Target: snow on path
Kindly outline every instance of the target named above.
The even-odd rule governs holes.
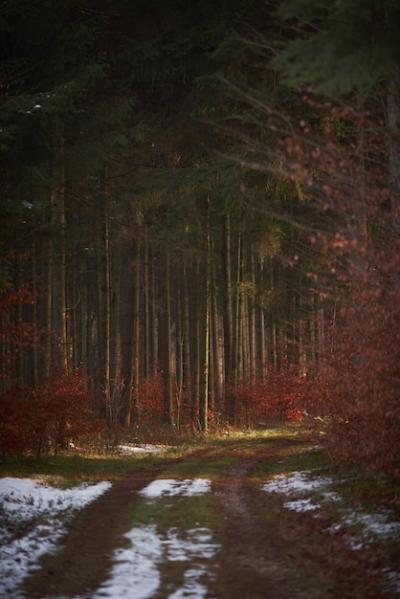
[[[267,492],[273,492],[285,494],[291,494],[299,492],[306,492],[318,490],[329,485],[334,481],[330,478],[326,477],[311,478],[311,471],[297,471],[299,472],[294,472],[288,475],[276,475],[270,482],[263,484],[263,490]]]
[[[210,491],[211,489],[210,481],[206,479],[197,478],[193,479],[186,479],[182,480],[168,479],[156,479],[139,492],[140,495],[150,499],[155,499],[164,496],[193,496],[202,494]]]
[[[221,547],[212,540],[212,532],[207,528],[198,527],[183,531],[176,528],[170,528],[164,532],[158,532],[155,524],[137,526],[124,535],[124,539],[129,543],[129,547],[115,551],[113,558],[114,563],[109,578],[94,593],[74,598],[78,599],[122,599],[126,598],[145,599],[155,596],[161,585],[160,565],[173,562],[187,562],[191,565],[184,571],[182,585],[168,595],[168,599],[204,599],[209,591],[201,581],[211,577],[205,562],[213,557]],[[155,479],[138,493],[146,500],[151,502],[166,497],[176,496],[193,497],[210,491],[211,485],[208,479],[195,478],[182,480],[170,479]]]
[[[83,484],[78,487],[62,489],[45,485],[31,479],[21,479],[6,477],[0,479],[0,596],[19,597],[17,588],[26,576],[38,568],[38,561],[42,555],[56,550],[58,541],[65,531],[64,523],[71,518],[76,511],[81,509],[97,498],[111,487],[111,483],[106,481],[93,485]]]
[[[390,521],[394,514],[389,510],[383,510],[373,513],[367,513],[358,508],[347,509],[338,505],[337,515],[340,522],[335,522],[324,530],[332,535],[345,530],[344,540],[350,549],[357,551],[367,547],[376,540],[400,539],[400,522]],[[263,485],[262,489],[269,493],[279,493],[293,499],[282,504],[285,509],[298,512],[312,512],[314,517],[318,517],[322,505],[316,501],[312,494],[317,491],[322,502],[334,502],[340,504],[342,499],[339,493],[325,490],[335,481],[328,477],[313,477],[312,471],[300,471],[285,475],[278,475]],[[400,594],[400,573],[384,568],[382,572],[387,581],[387,589]]]
[[[167,562],[190,562],[190,568],[185,571],[183,585],[168,595],[168,599],[203,599],[207,594],[207,589],[199,580],[206,575],[210,576],[203,561],[213,558],[220,546],[212,540],[212,535],[210,530],[206,528],[196,528],[188,530],[183,533],[174,528],[170,528],[164,533],[158,533],[155,525],[148,525],[135,527],[123,536],[131,545],[125,549],[118,549],[114,555],[114,564],[109,579],[94,593],[89,596],[81,596],[74,599],[122,599],[126,598],[147,599],[155,596],[162,582],[158,566]]]
[[[322,506],[312,497],[308,497],[315,491],[320,492],[321,501],[340,502],[342,498],[338,493],[324,490],[335,482],[331,477],[313,477],[312,471],[300,471],[285,475],[278,475],[263,485],[262,490],[271,493],[279,493],[291,497],[296,496],[292,500],[284,502],[284,508],[299,512],[317,511]],[[357,508],[349,509],[339,509],[340,517],[340,522],[332,524],[326,531],[334,534],[345,526],[359,529],[359,533],[348,538],[348,544],[353,549],[360,549],[374,538],[383,539],[400,537],[400,523],[389,521],[392,514],[389,510],[372,513],[366,513]]]

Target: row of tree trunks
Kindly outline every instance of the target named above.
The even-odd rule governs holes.
[[[220,413],[228,413],[230,421],[234,423],[236,407],[232,390],[240,381],[255,382],[257,378],[267,376],[270,368],[279,368],[287,360],[296,362],[305,374],[310,363],[317,364],[324,350],[326,320],[329,315],[315,292],[295,281],[296,295],[291,291],[290,278],[295,275],[285,271],[278,259],[259,249],[229,212],[215,224],[211,197],[203,204],[202,238],[196,251],[187,252],[170,242],[158,239],[141,213],[141,200],[135,197],[126,213],[118,214],[113,197],[113,190],[106,169],[101,179],[101,193],[94,199],[91,209],[95,216],[84,237],[74,239],[70,233],[75,214],[67,208],[61,149],[53,172],[49,206],[49,235],[32,246],[31,269],[37,303],[30,309],[32,322],[45,341],[44,347],[37,343],[32,350],[33,366],[26,350],[16,361],[16,378],[22,383],[34,384],[55,371],[69,372],[72,368],[81,368],[88,376],[91,389],[103,392],[104,412],[112,431],[121,422],[130,427],[139,424],[141,412],[140,385],[158,370],[162,371],[166,389],[164,407],[165,421],[179,428],[189,413],[195,426],[207,431],[210,416],[218,418]],[[16,316],[17,322],[26,317],[27,310],[18,309]]]

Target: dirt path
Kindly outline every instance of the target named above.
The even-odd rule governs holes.
[[[137,498],[136,493],[160,474],[163,468],[155,467],[144,471],[136,472],[113,484],[111,489],[86,508],[71,522],[67,533],[62,540],[62,550],[55,555],[47,555],[41,562],[41,570],[26,580],[24,591],[27,596],[41,599],[55,595],[70,597],[95,590],[107,571],[111,568],[113,551],[123,545],[122,534],[130,527],[132,510]]]
[[[241,454],[240,449],[199,452],[191,458],[212,462],[219,458],[234,457],[234,461],[212,484],[212,497],[219,522],[218,537],[221,547],[210,563],[213,573],[207,582],[207,591],[202,594],[172,594],[172,581],[177,564],[162,563],[163,576],[160,590],[150,596],[155,599],[171,597],[190,597],[194,599],[229,599],[288,598],[309,599],[331,597],[355,599],[391,596],[382,592],[377,580],[367,572],[353,552],[346,550],[341,542],[321,531],[321,524],[307,515],[291,514],[283,510],[278,500],[259,490],[259,485],[252,484],[251,475],[261,463],[274,457],[283,448],[292,446],[298,442],[286,439],[269,446],[260,444]],[[58,554],[45,557],[41,563],[42,569],[25,581],[24,596],[34,599],[52,597],[89,597],[108,577],[113,561],[112,556],[116,548],[127,546],[122,535],[132,527],[134,510],[140,499],[136,493],[165,471],[165,465],[137,472],[114,484],[110,490],[80,513],[71,524],[62,542],[63,548]],[[120,597],[103,594],[111,599]],[[187,534],[182,523],[182,535]],[[128,595],[129,599],[136,599],[135,595]]]
[[[276,501],[249,482],[249,476],[261,461],[266,460],[276,453],[276,447],[261,451],[255,456],[241,458],[230,470],[225,477],[214,484],[214,490],[221,503],[221,514],[226,520],[225,537],[225,549],[221,557],[220,575],[216,588],[216,597],[238,599],[290,598],[309,599],[329,597],[348,598],[374,598],[389,595],[383,592],[378,580],[368,573],[354,554],[332,539],[310,520],[310,516],[293,515],[283,511]]]

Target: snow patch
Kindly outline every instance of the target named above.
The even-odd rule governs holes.
[[[38,568],[38,561],[43,554],[56,551],[57,543],[65,531],[64,523],[71,518],[75,511],[79,510],[94,500],[110,488],[111,483],[105,481],[92,485],[83,484],[78,487],[67,489],[60,489],[44,485],[34,480],[6,477],[0,479],[0,595],[17,597],[16,590],[26,576]]]
[[[290,501],[284,503],[283,506],[284,508],[292,511],[301,512],[306,512],[313,511],[319,508],[320,506],[319,504],[315,503],[310,499],[300,499],[296,500]]]
[[[364,535],[370,536],[374,536],[380,539],[385,539],[398,537],[400,534],[400,522],[388,522],[388,518],[390,517],[390,512],[376,513],[369,514],[356,510],[352,510],[344,519],[344,523],[351,526],[356,526],[358,525],[362,527]]]
[[[327,477],[310,478],[311,472],[309,471],[300,471],[287,475],[280,475],[276,476],[270,481],[263,485],[263,490],[270,493],[273,492],[289,495],[294,493],[315,491],[332,484],[333,480]]]
[[[373,513],[367,513],[363,512],[359,509],[347,509],[340,512],[340,522],[331,524],[325,531],[333,535],[340,531],[345,542],[352,550],[357,551],[367,547],[375,541],[400,538],[400,523],[388,520],[394,515],[389,510]]]
[[[182,480],[168,479],[156,479],[139,492],[139,494],[150,499],[159,498],[163,496],[190,496],[199,495],[210,491],[210,481],[206,479],[196,478],[194,479],[186,479]]]
[[[184,585],[171,594],[168,599],[204,599],[207,595],[208,589],[200,583],[199,579],[205,575],[207,571],[204,567],[196,567],[187,571],[184,576]]]
[[[185,573],[183,586],[169,595],[169,599],[203,599],[207,594],[207,589],[199,580],[208,575],[205,565],[201,561],[213,558],[220,546],[212,541],[211,530],[204,528],[197,528],[186,531],[185,535],[180,535],[177,529],[172,528],[163,533],[158,533],[154,525],[148,525],[134,528],[123,537],[130,543],[130,548],[117,550],[114,555],[115,564],[112,569],[110,578],[95,593],[90,595],[90,599],[102,599],[102,598],[119,599],[127,598],[146,599],[155,596],[161,584],[161,578],[158,566],[163,563],[172,561],[187,562],[194,562]],[[89,599],[88,596],[75,599]]]
[[[123,455],[146,454],[157,454],[162,452],[169,448],[168,446],[148,444],[125,444],[123,445],[118,445],[116,449],[119,455]]]
[[[39,516],[53,516],[64,511],[80,509],[95,499],[111,487],[111,482],[105,481],[93,485],[83,484],[77,487],[65,489],[52,487],[30,479],[21,479],[9,477],[0,478],[0,514],[4,514],[9,518],[17,515],[19,521],[28,521]]]
[[[382,571],[387,581],[388,585],[388,590],[389,590],[394,593],[400,595],[400,573],[389,569],[390,568],[386,568],[382,570]]]
[[[342,500],[342,498],[338,493],[334,492],[323,492],[322,495],[323,500],[325,501],[338,502]]]

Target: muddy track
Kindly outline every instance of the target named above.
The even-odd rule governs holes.
[[[324,598],[359,599],[390,597],[390,593],[382,591],[381,580],[373,575],[353,552],[346,550],[341,542],[321,531],[321,523],[314,521],[307,515],[290,514],[282,510],[278,501],[257,488],[249,480],[249,476],[260,462],[276,454],[276,447],[259,452],[256,456],[242,458],[232,467],[224,478],[215,482],[213,489],[221,504],[221,515],[225,520],[225,548],[221,556],[220,573],[215,590],[209,597],[240,599],[285,599],[289,598],[304,599]]]
[[[264,493],[252,482],[250,476],[261,462],[274,457],[280,449],[298,444],[297,440],[286,440],[269,447],[260,445],[251,452],[238,453],[235,449],[219,451],[206,450],[196,451],[189,457],[172,460],[131,474],[114,484],[110,490],[82,511],[73,521],[61,544],[63,548],[58,554],[47,556],[41,562],[42,569],[26,581],[24,589],[25,596],[35,599],[56,596],[73,597],[79,595],[90,596],[107,577],[112,565],[112,557],[116,548],[124,546],[123,534],[132,527],[132,516],[138,497],[137,492],[173,464],[199,458],[211,460],[227,456],[235,456],[235,462],[212,486],[222,524],[221,548],[213,564],[215,579],[209,587],[208,599],[246,599],[319,598],[362,599],[391,596],[382,592],[378,582],[366,570],[352,552],[346,550],[341,542],[321,531],[321,523],[306,515],[293,514],[283,511],[279,500]],[[164,596],[162,590],[155,595],[160,598]]]
[[[195,450],[188,457],[165,460],[145,469],[129,473],[123,479],[113,483],[112,488],[80,512],[69,525],[66,533],[60,542],[61,550],[57,553],[44,556],[40,562],[41,570],[26,579],[23,588],[24,597],[43,599],[57,595],[66,597],[87,594],[97,589],[106,578],[112,566],[114,550],[124,546],[123,534],[131,528],[133,508],[138,500],[137,492],[157,477],[166,469],[172,465],[202,458],[212,454],[213,450],[207,448]]]
[[[26,580],[24,590],[25,596],[43,599],[54,595],[71,596],[87,593],[97,588],[111,567],[113,550],[121,545],[123,533],[128,529],[133,506],[136,500],[136,492],[151,481],[162,471],[162,467],[157,466],[145,470],[136,472],[113,484],[112,488],[83,510],[74,518],[61,542],[62,550],[54,555],[46,555],[41,562],[41,570]]]

